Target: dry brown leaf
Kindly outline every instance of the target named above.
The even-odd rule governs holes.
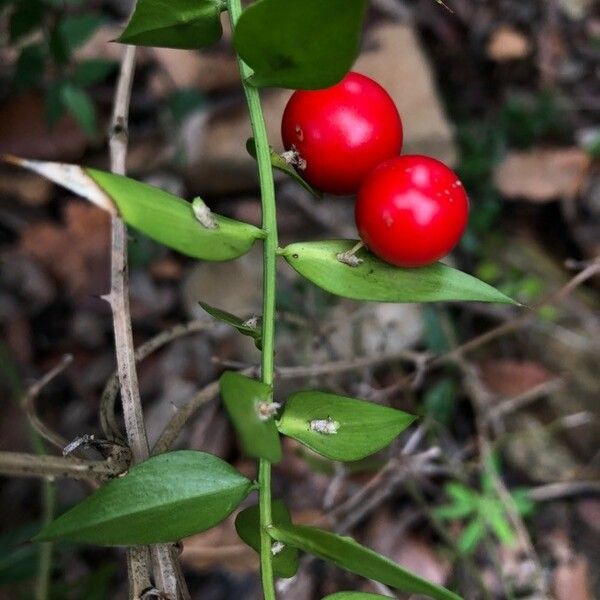
[[[184,540],[184,547],[181,560],[189,567],[200,570],[208,570],[217,567],[240,573],[247,573],[257,571],[259,564],[258,556],[256,552],[241,541],[234,528],[235,517],[230,517],[215,528]]]
[[[87,146],[87,138],[73,118],[67,115],[60,119],[53,129],[49,129],[46,118],[44,101],[40,93],[28,92],[14,97],[0,107],[0,154],[9,154],[46,160],[76,160],[80,158]]]
[[[531,45],[529,39],[522,33],[507,25],[502,25],[491,34],[487,47],[487,54],[493,60],[500,62],[520,59],[525,57],[531,52]]]
[[[31,173],[21,172],[16,172],[14,169],[10,174],[6,173],[0,174],[0,195],[14,196],[26,203],[34,206],[43,205],[51,200],[53,184],[49,181]]]
[[[434,551],[432,544],[428,543],[421,537],[406,532],[400,518],[396,515],[392,515],[389,510],[383,510],[376,513],[373,517],[366,533],[366,545],[387,556],[402,566],[439,585],[443,585],[450,571],[450,566],[448,562],[441,559]]]
[[[510,396],[519,395],[537,386],[550,380],[554,377],[546,368],[537,362],[529,361],[520,361],[509,359],[494,359],[483,362],[480,366],[482,381],[489,390],[497,395]]]
[[[22,250],[42,263],[56,278],[65,283],[71,293],[103,293],[103,281],[97,281],[99,274],[108,272],[106,267],[109,256],[109,227],[110,217],[105,211],[85,203],[73,200],[66,205],[64,211],[64,225],[47,222],[32,224],[23,232],[20,243]]]
[[[581,187],[590,164],[591,159],[587,153],[577,148],[547,149],[536,149],[526,152],[512,152],[504,159],[495,172],[495,183],[504,196],[509,199],[523,199],[541,203],[554,200],[574,198]]]
[[[166,48],[153,48],[152,52],[161,69],[151,80],[151,89],[159,96],[163,96],[177,88],[193,87],[208,93],[237,86],[239,78],[237,63],[233,54],[217,48],[200,53],[192,50],[185,51]]]
[[[588,562],[584,556],[578,555],[568,562],[564,562],[558,565],[554,571],[553,576],[553,582],[555,595],[557,600],[593,600],[593,595],[591,591],[589,566]]]

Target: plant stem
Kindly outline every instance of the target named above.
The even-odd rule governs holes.
[[[263,252],[263,305],[261,371],[262,381],[270,386],[273,382],[274,358],[275,299],[276,291],[276,253],[278,244],[274,185],[267,133],[258,90],[247,83],[253,71],[238,57],[238,62],[255,142],[261,192],[262,212],[262,227],[266,234]],[[265,600],[275,600],[276,596],[274,586],[271,548],[272,544],[267,529],[272,523],[271,504],[271,464],[262,458],[259,464],[259,488],[261,539],[261,573],[263,592]],[[242,11],[241,0],[227,0],[230,21],[233,32]]]
[[[46,542],[40,544],[38,564],[38,571],[36,581],[35,600],[47,600],[50,595],[50,589],[52,568],[53,546],[53,542]],[[52,478],[45,478],[42,484],[43,522],[44,526],[49,524],[54,518],[56,495],[55,484]],[[42,451],[44,450],[42,440],[38,440]]]

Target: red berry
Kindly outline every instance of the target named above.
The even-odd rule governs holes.
[[[355,210],[356,223],[361,239],[371,251],[386,262],[403,267],[416,267],[432,263],[449,253],[459,241],[467,225],[469,206],[467,195],[456,174],[441,162],[430,157],[415,155],[407,155],[388,160],[373,170],[363,183],[359,192]]]
[[[296,150],[303,162],[298,170],[302,177],[317,189],[328,193],[342,195],[355,193],[368,173],[381,162],[400,153],[403,139],[402,123],[394,102],[387,92],[375,81],[361,74],[350,72],[341,82],[329,88],[312,91],[297,91],[291,96],[282,117],[282,138],[286,150]]]

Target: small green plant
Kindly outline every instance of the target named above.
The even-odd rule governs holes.
[[[433,513],[435,517],[444,521],[455,522],[461,522],[464,526],[457,542],[457,546],[460,551],[467,554],[475,552],[480,544],[490,532],[495,536],[500,543],[510,545],[515,541],[515,533],[510,523],[505,504],[499,496],[493,483],[492,477],[488,472],[481,475],[481,492],[459,482],[450,482],[446,484],[445,491],[450,500],[448,504],[436,508]],[[521,516],[528,517],[533,513],[535,506],[528,496],[528,490],[524,488],[518,488],[510,491],[515,508]]]
[[[99,58],[76,60],[74,52],[87,41],[104,22],[104,17],[100,12],[79,10],[73,14],[68,5],[77,2],[61,2],[53,0],[11,0],[0,8],[8,14],[9,30],[9,41],[19,49],[19,55],[12,76],[11,87],[17,91],[33,88],[44,92],[47,121],[52,128],[65,113],[70,113],[88,136],[93,137],[98,133],[98,120],[95,106],[88,91],[90,87],[102,82],[116,70],[116,61]]]

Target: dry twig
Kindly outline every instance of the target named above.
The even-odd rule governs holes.
[[[118,373],[126,432],[134,464],[143,461],[150,455],[144,421],[138,383],[129,304],[128,282],[127,231],[125,224],[119,216],[113,216],[111,222],[111,292],[105,297],[112,309]],[[132,84],[135,66],[135,46],[126,46],[124,53],[114,101],[112,122],[109,141],[111,172],[125,175],[128,141],[128,118]],[[156,545],[151,547],[152,558],[155,565],[155,583],[166,596],[174,600],[188,594],[180,589],[177,571],[169,545]],[[142,550],[128,553],[129,571],[132,582],[132,598],[134,589],[148,588],[148,567],[147,554]],[[138,576],[139,580],[133,581]]]

